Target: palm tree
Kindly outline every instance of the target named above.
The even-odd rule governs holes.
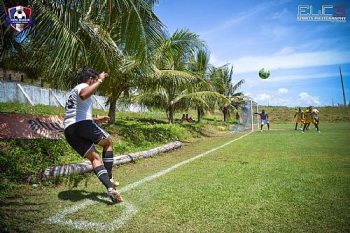
[[[169,123],[174,123],[174,114],[176,110],[183,109],[187,109],[191,106],[202,104],[200,105],[208,107],[207,101],[211,98],[222,98],[222,96],[217,93],[208,91],[202,91],[198,92],[195,87],[199,83],[204,81],[199,75],[191,71],[191,61],[197,52],[204,48],[204,44],[197,35],[186,30],[178,30],[170,37],[165,37],[161,46],[154,50],[154,60],[156,75],[148,80],[148,85],[145,84],[141,94],[136,97],[135,100],[146,105],[146,106],[157,107],[165,110]]]
[[[45,52],[52,58],[51,63],[46,66],[51,75],[48,81],[55,87],[68,88],[76,83],[76,72],[80,67],[91,66],[100,71],[106,71],[110,73],[109,82],[104,83],[102,91],[110,96],[111,110],[115,109],[115,103],[122,91],[130,86],[129,81],[132,77],[124,77],[132,72],[136,66],[148,60],[150,43],[156,47],[160,42],[163,35],[163,25],[152,10],[156,0],[126,0],[120,1],[106,0],[98,1],[94,0],[90,1],[85,0],[77,1],[70,0],[56,1],[31,0],[31,6],[35,9],[33,17],[37,23],[29,33],[30,43],[35,51],[33,58],[38,54]],[[110,115],[114,115],[110,110]]]
[[[210,54],[208,50],[204,49],[202,49],[197,52],[196,56],[192,58],[190,69],[198,75],[200,76],[203,81],[197,82],[195,86],[195,90],[200,91],[215,91],[213,87],[210,82],[208,75],[208,72],[211,66],[209,63],[210,58]],[[208,101],[196,101],[193,106],[197,111],[197,119],[200,123],[203,116],[205,111],[211,110],[213,111],[215,107],[215,101],[210,103],[208,100],[213,100],[213,98],[209,98],[211,99],[205,99]]]
[[[233,73],[233,66],[229,67],[228,65],[223,65],[225,66],[217,67],[219,68],[214,67],[211,69],[210,74],[210,79],[215,88],[216,91],[224,96],[230,100],[230,102],[228,103],[219,103],[220,110],[221,110],[224,116],[224,121],[226,122],[227,121],[231,111],[236,110],[235,105],[241,101],[243,95],[244,94],[240,92],[236,92],[241,86],[244,82],[244,80],[243,79],[234,84],[232,83]]]

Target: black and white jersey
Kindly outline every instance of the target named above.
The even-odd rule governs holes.
[[[270,120],[268,118],[268,114],[266,113],[258,113],[256,114],[260,115],[261,120]]]
[[[79,95],[80,91],[84,88],[90,86],[86,83],[81,83],[72,89],[70,93],[65,106],[64,127],[65,129],[69,126],[77,122],[85,120],[92,120],[92,109],[93,103],[90,97],[84,100],[81,99]]]

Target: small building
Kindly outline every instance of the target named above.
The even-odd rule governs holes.
[[[2,68],[0,68],[0,80],[9,81],[19,82],[23,82],[23,80],[27,77],[26,74],[26,73],[18,71],[10,70],[6,70]]]

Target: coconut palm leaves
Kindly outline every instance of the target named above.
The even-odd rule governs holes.
[[[237,106],[243,101],[242,98],[243,94],[240,92],[235,92],[240,88],[244,81],[243,79],[239,81],[235,84],[232,83],[233,73],[233,67],[229,67],[228,65],[224,65],[224,66],[216,68],[214,66],[211,70],[210,75],[210,79],[216,91],[228,98],[231,101],[228,103],[219,103],[219,109],[223,112],[224,116],[224,121],[227,121],[231,111],[239,110],[235,107]]]
[[[37,23],[33,35],[33,45],[38,48],[43,45],[47,46],[51,49],[50,53],[54,58],[53,62],[49,68],[56,79],[60,79],[66,84],[67,74],[82,66],[92,66],[98,70],[105,70],[113,74],[113,72],[117,73],[124,69],[130,65],[130,60],[145,59],[148,55],[148,43],[158,44],[163,33],[163,26],[152,10],[153,5],[155,1],[135,0],[126,0],[114,1],[110,0],[100,1],[54,1],[44,1],[34,0],[32,2]]]
[[[158,70],[156,75],[153,79],[148,82],[147,86],[144,86],[142,93],[135,98],[136,101],[150,107],[154,107],[164,109],[167,115],[169,122],[172,123],[174,122],[174,116],[175,110],[187,108],[185,107],[189,105],[181,101],[189,92],[191,84],[195,82],[198,78],[190,73],[185,71],[165,70]]]
[[[79,0],[32,0],[33,16],[37,23],[30,32],[30,46],[33,52],[32,62],[36,65],[39,60],[45,70],[40,72],[47,74],[52,87],[59,87],[68,88],[75,84],[77,71],[84,66],[90,66],[99,71],[107,71],[111,77],[105,81],[99,90],[105,95],[109,97],[110,108],[109,115],[114,123],[116,101],[119,97],[130,92],[139,94],[135,99],[147,106],[162,108],[167,114],[170,123],[174,123],[174,111],[196,108],[198,112],[198,121],[206,111],[211,110],[219,102],[222,109],[231,106],[229,102],[239,94],[234,92],[243,83],[243,79],[235,85],[231,85],[232,71],[226,67],[214,68],[209,65],[209,53],[204,43],[198,35],[187,30],[178,30],[170,36],[165,32],[162,24],[152,10],[156,0]],[[49,65],[43,66],[44,61]]]
[[[140,95],[134,99],[148,106],[161,108],[165,110],[170,123],[174,123],[174,114],[176,110],[182,110],[197,106],[201,106],[208,109],[210,105],[210,100],[217,99],[226,99],[217,92],[211,92],[208,88],[199,91],[198,86],[205,86],[206,82],[203,75],[205,72],[201,67],[200,72],[194,68],[195,64],[193,62],[195,56],[205,50],[205,44],[199,39],[198,35],[185,30],[177,30],[172,36],[163,38],[163,41],[160,47],[155,49],[153,60],[155,64],[155,75],[148,80],[148,85],[145,85]],[[204,63],[204,60],[199,61]]]
[[[198,75],[203,81],[196,83],[194,87],[196,91],[203,92],[203,91],[208,93],[213,91],[215,92],[214,88],[211,84],[208,76],[208,72],[211,66],[209,63],[210,57],[210,52],[206,49],[200,49],[197,53],[191,60],[191,64],[190,69]],[[197,118],[198,122],[200,122],[206,110],[207,111],[213,111],[217,102],[220,101],[228,102],[221,95],[220,98],[208,98],[203,101],[197,101],[192,104],[193,108],[197,109]],[[219,97],[220,93],[216,93],[216,96]]]
[[[110,107],[110,115],[113,123],[115,114],[115,103],[121,94],[138,84],[138,78],[149,71],[148,67],[150,47],[158,47],[164,35],[163,25],[154,13],[152,8],[157,1],[145,0],[102,0],[82,1],[68,0],[61,1],[53,0],[44,1],[40,0],[33,0],[31,3],[37,24],[31,34],[31,44],[36,50],[33,60],[44,52],[51,58],[47,69],[50,76],[48,80],[53,87],[68,88],[76,84],[77,69],[87,66],[92,67],[99,71],[107,71],[111,77],[103,84],[100,90],[103,94],[109,97]]]

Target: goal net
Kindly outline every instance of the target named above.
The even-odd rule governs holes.
[[[239,121],[238,123],[233,125],[231,129],[232,132],[238,132],[248,130],[253,131],[258,129],[259,127],[258,115],[253,113],[258,112],[258,104],[250,98],[245,100],[238,111],[239,111]]]

